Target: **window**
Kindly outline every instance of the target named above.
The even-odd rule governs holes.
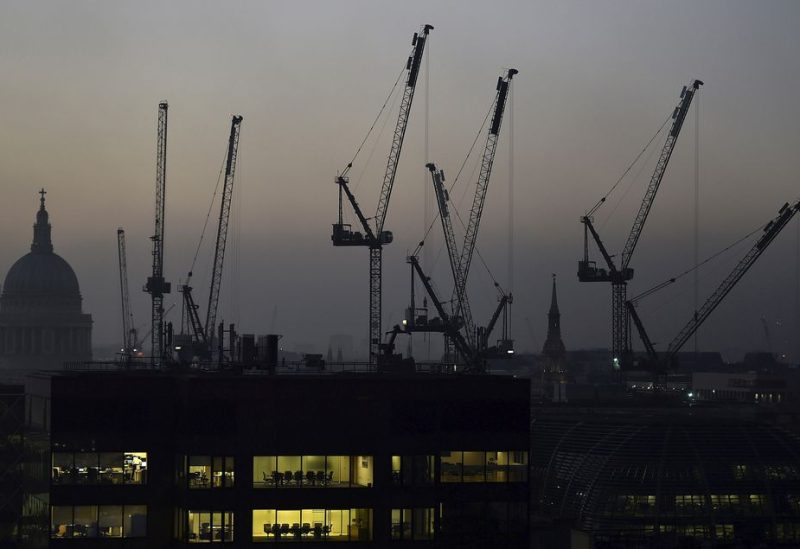
[[[449,482],[461,482],[462,476],[462,451],[453,451],[451,452],[445,452],[441,453],[440,481],[444,483]]]
[[[188,486],[192,489],[233,487],[235,478],[234,471],[234,458],[229,456],[228,457],[218,456],[190,456],[188,460]]]
[[[434,508],[418,508],[408,509],[391,509],[391,539],[396,540],[430,540],[434,538]]]
[[[145,484],[147,479],[147,452],[78,452],[74,453],[56,452],[52,456],[51,480],[53,484],[76,485],[119,484]]]
[[[363,486],[370,487],[373,481],[373,456],[278,455],[280,456],[254,456],[253,461],[253,488],[318,488]]]
[[[234,513],[230,511],[198,511],[188,510],[188,525],[187,530],[189,543],[226,543],[234,541]]]
[[[391,457],[392,473],[392,480],[393,484],[398,485],[411,486],[428,485],[433,483],[434,473],[433,465],[435,456],[426,455],[400,456],[396,455]]]
[[[119,505],[114,505],[110,506],[99,506],[98,528],[100,537],[110,537],[117,538],[122,537],[123,527],[123,506]]]
[[[143,505],[85,505],[81,506],[51,506],[51,538],[57,539],[64,538],[93,538],[102,537],[123,538],[145,537],[147,533],[146,525],[147,519],[147,507]]]
[[[440,482],[446,483],[455,482],[527,482],[528,476],[528,451],[451,451],[442,453],[440,457]]]
[[[252,541],[257,542],[350,541],[370,541],[372,537],[372,516],[370,509],[306,509],[282,510],[252,510]]]

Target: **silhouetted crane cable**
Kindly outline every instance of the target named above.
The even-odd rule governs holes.
[[[382,115],[388,104],[394,94],[401,79],[406,70],[406,65],[404,62],[402,68],[395,82],[385,100],[380,110],[354,155],[353,157],[341,174],[342,176],[346,175],[358,156],[373,130],[378,121]]]
[[[609,221],[616,213],[619,207],[628,195],[636,182],[639,181],[643,173],[648,167],[653,157],[663,146],[661,147],[650,147],[650,152],[645,160],[641,164],[635,175],[630,178],[630,181],[615,203],[613,207],[599,225],[600,229],[604,229]]]
[[[227,151],[223,157],[223,158],[211,202],[210,202],[199,241],[194,254],[186,283],[188,284],[194,270],[201,246],[203,242],[207,227],[208,222],[218,193],[221,180],[224,173],[227,156]]]
[[[370,150],[370,152],[366,160],[363,164],[362,169],[354,183],[352,190],[354,192],[358,190],[369,165],[374,154],[378,147],[378,144],[387,127],[390,117],[387,115],[384,120]],[[401,94],[397,93],[392,95],[391,100],[390,109],[392,112]],[[366,219],[374,219],[370,217]]]
[[[656,132],[619,178],[609,190],[586,214],[586,216],[591,216],[599,209],[609,196],[627,175],[645,152],[652,144],[661,132],[663,131],[667,124],[672,118],[672,111],[668,116]]]
[[[673,277],[666,280],[637,295],[629,300],[632,304],[636,304],[640,300],[673,283],[685,276],[695,271],[701,267],[732,249],[751,237],[758,232],[763,230],[766,225],[761,225],[741,238],[694,266]]]
[[[454,180],[448,189],[448,193],[452,192],[460,177],[483,131],[490,116],[494,109],[494,104],[492,104],[487,112],[482,124],[478,131],[474,140]],[[439,218],[439,212],[437,210],[430,224],[424,234],[422,239],[412,255],[416,256],[418,254],[419,250]],[[457,209],[453,204],[453,209],[456,213],[457,217],[461,223],[462,227],[464,227],[463,221],[458,213]],[[464,193],[461,198],[463,201],[466,191],[466,187]]]

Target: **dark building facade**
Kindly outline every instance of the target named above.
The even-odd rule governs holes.
[[[534,492],[534,529],[542,532],[543,546],[548,546],[546,531],[556,536],[559,526],[590,533],[595,547],[798,547],[800,541],[800,436],[756,407],[710,407],[666,405],[660,407],[652,401],[644,405],[553,406],[536,411],[533,428],[531,480]]]
[[[61,368],[62,362],[91,360],[91,338],[92,322],[91,315],[82,313],[82,301],[77,277],[69,264],[53,251],[49,215],[45,207],[45,191],[41,190],[40,209],[36,213],[31,251],[14,263],[7,273],[0,297],[0,368],[22,370]]]
[[[234,544],[238,547],[259,543],[302,543],[311,546],[343,541],[371,547],[428,545],[438,547],[528,547],[528,504],[529,386],[527,380],[496,376],[339,374],[323,375],[260,375],[213,373],[73,372],[52,378],[51,547],[181,547],[198,543]]]

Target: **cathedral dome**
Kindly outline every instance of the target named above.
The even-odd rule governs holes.
[[[77,278],[72,268],[65,260],[55,253],[43,253],[31,252],[18,260],[7,273],[3,287],[3,293],[7,295],[15,294],[21,297],[42,294],[63,297],[80,297],[79,286]]]
[[[71,266],[62,258],[53,252],[48,212],[45,208],[44,191],[42,191],[40,208],[37,213],[31,252],[22,257],[11,267],[6,276],[0,299],[0,312],[31,310],[55,312],[81,312],[81,299],[78,280]]]

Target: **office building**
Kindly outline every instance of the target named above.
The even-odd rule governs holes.
[[[124,371],[73,372],[52,377],[52,447],[50,544],[54,547],[96,547],[119,544],[129,547],[181,547],[205,542],[237,545],[303,543],[312,546],[336,542],[355,543],[363,546],[528,547],[528,502],[529,388],[527,380],[496,376],[453,375],[308,374]]]

